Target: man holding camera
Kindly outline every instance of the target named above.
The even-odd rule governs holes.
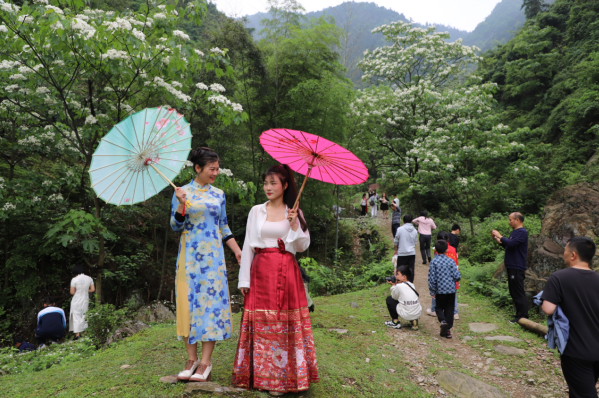
[[[503,237],[496,229],[490,233],[495,241],[505,248],[505,257],[504,262],[508,277],[508,288],[516,309],[516,317],[509,321],[516,324],[520,318],[528,318],[528,300],[525,293],[524,286],[525,273],[527,268],[528,231],[523,226],[524,217],[521,213],[515,212],[509,215],[509,225],[513,230],[510,234],[509,238]]]
[[[399,317],[412,323],[412,330],[418,330],[418,321],[422,312],[422,308],[419,302],[419,296],[413,284],[408,281],[410,274],[410,270],[406,265],[398,266],[395,277],[386,277],[386,282],[392,285],[390,289],[391,295],[387,297],[386,302],[390,316],[392,320],[384,322],[386,326],[396,329],[401,329],[401,324],[399,321]]]

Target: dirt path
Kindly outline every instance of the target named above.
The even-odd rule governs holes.
[[[469,332],[468,325],[476,315],[478,308],[470,308],[467,303],[459,307],[460,319],[455,321],[452,340],[439,337],[439,323],[437,319],[426,314],[426,309],[431,307],[431,298],[428,293],[428,265],[423,265],[418,245],[416,249],[415,285],[420,295],[420,300],[423,307],[423,314],[420,320],[420,331],[415,332],[406,327],[399,330],[390,329],[389,332],[397,342],[395,346],[403,353],[414,379],[430,393],[436,396],[451,396],[448,392],[442,391],[434,376],[436,370],[449,369],[469,373],[477,378],[500,388],[510,396],[519,398],[562,397],[567,396],[567,388],[553,352],[546,349],[546,345],[540,338],[531,335],[531,340],[525,340],[528,344],[527,352],[534,354],[518,360],[506,355],[500,355],[495,352],[490,344],[505,344],[501,342],[484,342],[477,344],[482,337]],[[384,219],[379,211],[376,221],[381,231],[385,231],[391,237],[390,219]],[[494,322],[500,324],[509,321],[500,315]],[[381,314],[389,316],[386,307],[381,303]],[[463,339],[466,335],[477,340],[468,343]],[[468,298],[460,293],[457,300]],[[499,334],[492,332],[485,334],[490,336]]]

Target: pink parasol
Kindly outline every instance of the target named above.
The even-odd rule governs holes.
[[[271,129],[261,133],[260,142],[263,147],[275,160],[288,165],[295,171],[317,180],[338,185],[355,185],[365,182],[368,177],[368,171],[362,161],[351,152],[337,144],[319,136],[296,130],[280,129]],[[307,178],[305,178],[294,207],[296,206],[305,186]]]

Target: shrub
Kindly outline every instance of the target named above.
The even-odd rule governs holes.
[[[87,338],[83,338],[76,341],[71,341],[61,344],[53,344],[41,350],[29,351],[21,353],[14,347],[9,347],[0,349],[0,369],[11,374],[40,371],[60,364],[71,363],[93,355],[96,351],[95,346],[91,339]]]
[[[126,315],[125,309],[118,310],[111,304],[102,304],[90,303],[90,307],[85,316],[88,326],[87,332],[94,345],[99,348],[104,345],[111,335],[123,321]]]
[[[512,300],[508,290],[507,281],[503,280],[494,279],[493,275],[498,266],[498,263],[487,263],[481,266],[476,266],[472,265],[466,260],[460,260],[460,270],[462,277],[461,287],[468,292],[479,294],[489,298],[493,304],[499,307],[508,307],[512,305]]]

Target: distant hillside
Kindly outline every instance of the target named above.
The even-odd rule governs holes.
[[[360,82],[361,73],[356,66],[357,62],[362,58],[363,52],[367,49],[372,49],[386,44],[381,34],[374,35],[369,32],[376,27],[396,21],[409,21],[404,15],[371,2],[352,2],[343,3],[334,7],[329,7],[321,11],[307,13],[306,17],[310,18],[314,17],[318,18],[324,15],[332,16],[335,20],[337,25],[344,30],[340,51],[343,63],[348,70],[347,76],[356,83]],[[262,27],[260,22],[269,17],[269,13],[258,13],[246,17],[247,21],[247,28],[254,28],[254,37],[259,40]],[[444,25],[436,25],[439,32],[449,32],[452,41],[468,37],[469,32],[463,31]],[[415,24],[419,26],[427,26],[420,24]]]
[[[524,12],[521,8],[522,4],[522,0],[503,0],[497,4],[489,16],[483,22],[479,23],[475,29],[468,37],[464,39],[464,44],[471,46],[477,46],[483,51],[489,50],[499,44],[503,44],[510,40],[525,22]]]

